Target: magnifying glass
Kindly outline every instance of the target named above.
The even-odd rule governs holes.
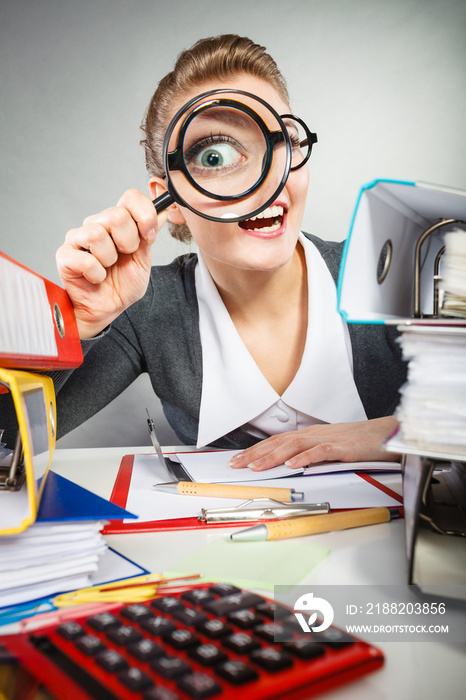
[[[253,217],[273,203],[284,186],[290,171],[304,164],[309,156],[312,145],[317,139],[302,122],[292,115],[280,115],[262,99],[244,91],[218,89],[200,95],[192,99],[179,110],[170,123],[164,140],[163,159],[168,191],[153,201],[158,213],[174,202],[209,220],[236,222]],[[300,141],[297,154],[295,139]],[[297,159],[300,165],[293,163]]]

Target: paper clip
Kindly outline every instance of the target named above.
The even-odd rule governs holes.
[[[131,578],[121,581],[81,589],[56,596],[52,601],[57,608],[94,603],[108,603],[116,602],[123,603],[132,603],[141,602],[162,595],[189,590],[190,584],[182,583],[173,587],[174,582],[182,582],[200,578],[200,574],[167,579],[162,574],[147,574]]]
[[[253,521],[262,521],[293,518],[303,516],[326,514],[330,512],[330,505],[328,502],[309,504],[288,504],[272,499],[263,498],[248,500],[237,506],[232,508],[210,509],[201,509],[201,514],[198,518],[200,521],[208,523]]]

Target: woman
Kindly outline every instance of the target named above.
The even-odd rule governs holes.
[[[379,445],[397,424],[392,416],[406,372],[392,331],[380,326],[346,326],[336,312],[335,285],[343,243],[331,243],[300,233],[308,186],[307,165],[291,172],[276,202],[257,219],[244,223],[210,221],[175,203],[158,217],[151,200],[166,191],[162,161],[162,144],[170,119],[184,103],[201,93],[218,88],[242,90],[262,98],[281,115],[291,112],[285,83],[272,58],[249,39],[229,35],[202,40],[180,55],[173,71],[161,81],[151,101],[143,125],[146,162],[150,177],[150,198],[135,190],[127,190],[116,205],[86,219],[80,228],[70,230],[56,256],[60,277],[72,300],[85,351],[85,363],[68,377],[58,393],[58,422],[60,434],[70,430],[111,401],[142,372],[148,372],[168,420],[183,443],[245,449],[231,465],[263,470],[284,462],[293,467],[326,460],[351,461],[388,458]],[[151,248],[159,229],[168,220],[172,235],[183,240],[193,237],[200,255],[185,256],[164,267],[152,267]],[[65,378],[57,375],[57,389]]]

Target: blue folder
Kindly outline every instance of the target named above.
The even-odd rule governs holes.
[[[38,511],[37,522],[46,522],[72,520],[120,520],[130,518],[137,519],[137,515],[133,514],[54,472],[49,469]]]

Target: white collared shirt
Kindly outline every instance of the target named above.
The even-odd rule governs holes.
[[[336,287],[326,264],[312,242],[301,234],[299,239],[304,248],[308,275],[308,324],[306,342],[301,364],[291,383],[281,397],[270,385],[254,361],[236,329],[212,279],[201,253],[195,273],[203,363],[203,379],[197,447],[203,447],[240,426],[260,438],[321,423],[352,422],[366,419],[366,415],[353,378],[351,346],[347,327],[337,310]]]

